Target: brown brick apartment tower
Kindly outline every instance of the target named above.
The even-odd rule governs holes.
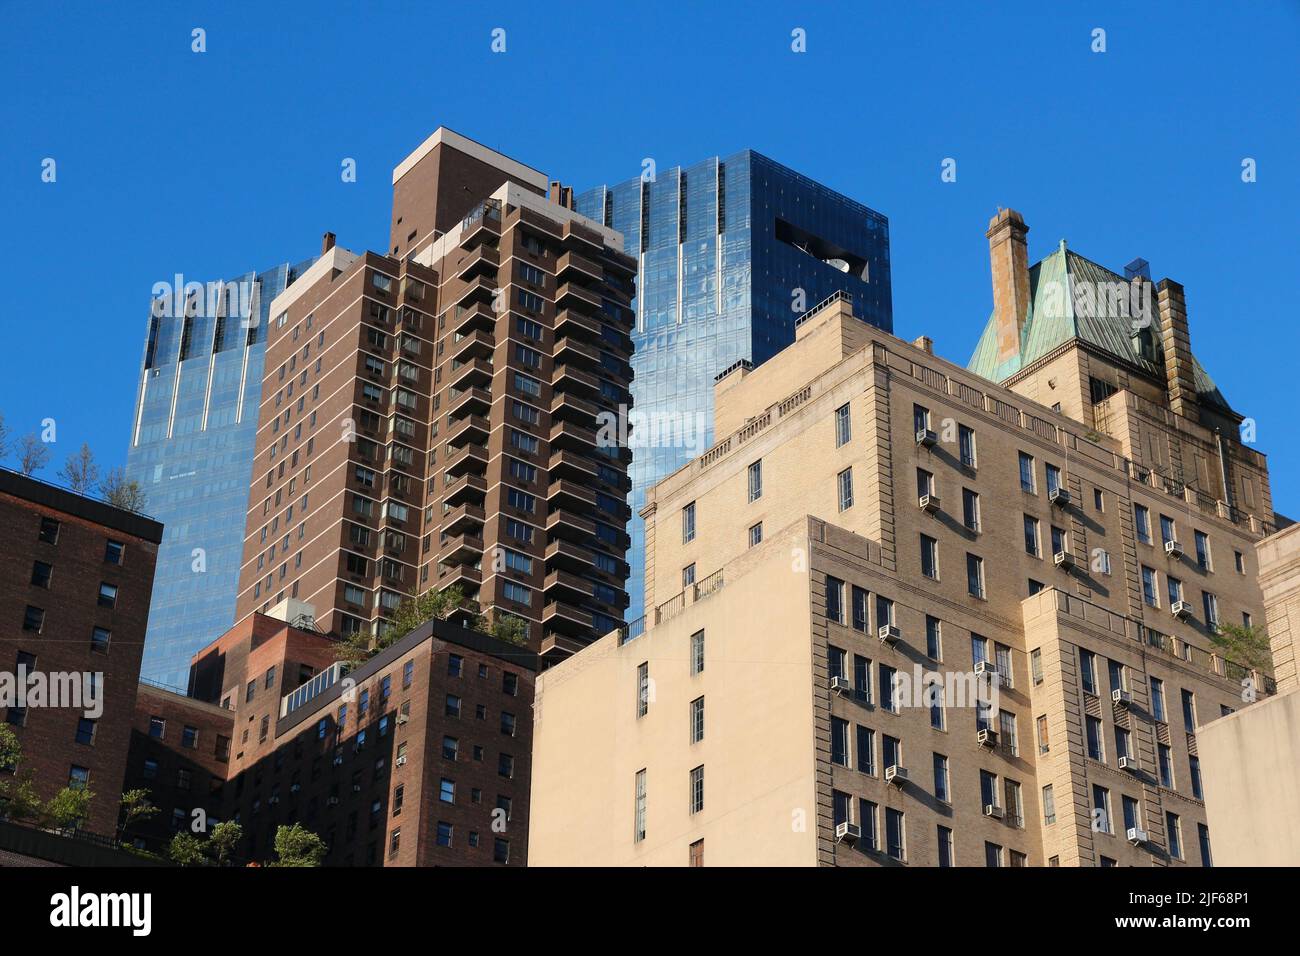
[[[0,632],[0,668],[16,675],[20,668],[45,680],[74,681],[84,693],[88,681],[95,682],[103,713],[96,716],[79,707],[5,701],[4,717],[24,748],[17,775],[30,774],[38,796],[45,801],[65,786],[88,787],[94,795],[84,829],[107,836],[114,834],[131,730],[131,720],[162,525],[151,519],[7,470],[0,470],[0,524],[6,531],[6,545],[0,558],[0,605],[5,623]]]
[[[571,211],[543,174],[442,128],[395,169],[391,255],[347,253],[328,235],[321,260],[273,304],[237,617],[294,597],[316,607],[320,629],[344,634],[373,629],[409,595],[457,584],[490,617],[506,611],[527,621],[530,646],[549,658],[562,658],[619,624],[626,604],[627,449],[598,443],[598,414],[628,407],[634,260],[622,253],[620,235]]]

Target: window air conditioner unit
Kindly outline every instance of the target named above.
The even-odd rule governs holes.
[[[336,806],[339,802],[339,797],[335,796],[329,796],[327,799],[327,805],[332,806]]]
[[[1191,605],[1186,600],[1178,600],[1173,603],[1171,607],[1171,613],[1177,618],[1181,620],[1185,620],[1189,618],[1192,612]]]
[[[860,839],[861,833],[859,825],[851,822],[843,822],[836,825],[836,838],[837,842],[845,842],[850,844],[854,844]]]
[[[997,745],[997,733],[991,729],[984,728],[977,731],[977,743],[981,746],[992,748]]]
[[[924,494],[919,497],[918,501],[918,505],[920,509],[930,514],[935,514],[939,512],[941,507],[941,500],[939,496],[934,494]]]
[[[1147,832],[1143,829],[1139,827],[1131,827],[1126,830],[1127,840],[1135,846],[1147,842],[1148,838]]]
[[[361,784],[353,784],[352,788],[354,793],[360,793],[362,789]]]
[[[1167,556],[1177,559],[1182,557],[1184,553],[1181,543],[1175,540],[1165,542],[1164,548]]]
[[[1002,819],[1004,815],[1004,811],[1002,807],[994,804],[986,804],[984,807],[984,816],[998,819]]]
[[[1054,553],[1054,562],[1056,566],[1067,570],[1075,566],[1074,556],[1069,551],[1059,551]]]
[[[400,725],[406,724],[409,720],[409,716],[405,714],[398,714],[396,721],[397,724]]]
[[[895,645],[901,639],[901,631],[895,624],[887,624],[881,626],[878,630],[878,636],[881,644],[891,646]]]
[[[1050,492],[1048,497],[1051,504],[1063,507],[1069,506],[1071,499],[1069,491],[1063,487],[1057,487]]]
[[[937,441],[937,434],[932,430],[924,428],[916,430],[915,439],[918,446],[933,447]]]
[[[407,757],[404,755],[396,758],[396,766],[404,766],[407,761]]]
[[[850,680],[846,676],[836,675],[831,677],[829,686],[832,691],[836,693],[842,694],[850,692],[852,688]]]
[[[1120,689],[1112,691],[1112,700],[1115,705],[1126,707],[1130,705],[1132,701],[1132,696],[1131,692]]]
[[[905,767],[897,765],[890,765],[885,770],[885,781],[901,788],[908,780],[908,773]]]
[[[992,680],[999,680],[1000,676],[997,671],[995,664],[992,661],[982,660],[976,662],[974,668],[974,672],[977,677],[988,677]]]
[[[1127,756],[1120,756],[1117,761],[1119,770],[1136,770],[1137,766],[1134,758]]]

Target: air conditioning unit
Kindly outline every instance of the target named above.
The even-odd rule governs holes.
[[[1171,607],[1171,613],[1177,618],[1181,620],[1186,620],[1192,615],[1192,609],[1190,603],[1184,600],[1178,600],[1173,603]]]
[[[404,755],[396,758],[396,766],[400,767],[405,765],[407,761],[407,757]]]
[[[850,844],[854,844],[860,839],[861,833],[859,825],[851,822],[843,822],[836,825],[836,838],[837,842],[845,842]]]
[[[1075,566],[1074,556],[1069,551],[1059,551],[1054,553],[1054,562],[1056,566],[1067,570]]]
[[[1135,758],[1127,756],[1120,756],[1117,761],[1119,770],[1136,770],[1137,766]]]
[[[974,668],[974,672],[977,677],[987,677],[991,680],[997,681],[1001,679],[994,663],[986,660],[976,661]]]
[[[396,719],[396,724],[401,725],[406,724],[409,720],[409,716],[405,714],[401,714],[399,713]]]
[[[290,791],[292,793],[298,793],[301,789],[301,785],[297,783],[291,784]]]
[[[1069,491],[1062,487],[1057,487],[1050,492],[1048,497],[1051,504],[1063,507],[1069,506],[1071,499]]]
[[[981,746],[992,748],[997,746],[997,732],[988,728],[984,728],[977,731],[977,743]]]
[[[937,434],[932,430],[923,428],[916,431],[915,435],[915,439],[918,446],[933,447],[937,441]]]
[[[1175,540],[1165,542],[1164,548],[1167,556],[1177,559],[1182,557],[1184,553],[1181,543]]]
[[[354,793],[360,793],[363,787],[359,784],[353,784],[352,789]]]
[[[1112,691],[1112,700],[1115,705],[1126,707],[1130,705],[1132,701],[1132,696],[1131,692],[1120,689]]]
[[[1148,837],[1147,831],[1139,827],[1132,827],[1127,829],[1126,834],[1127,840],[1134,845],[1139,845],[1148,841]]]
[[[892,624],[881,625],[878,631],[878,636],[881,644],[891,646],[895,645],[901,638],[901,631],[896,625]]]
[[[840,675],[836,675],[831,677],[829,686],[832,692],[843,694],[851,692],[852,686],[848,677]]]
[[[901,788],[908,780],[908,773],[905,767],[897,765],[890,765],[885,770],[885,781]]]
[[[339,802],[339,797],[335,796],[329,796],[327,799],[327,805],[332,806],[336,806]]]
[[[920,509],[930,514],[937,514],[940,510],[941,504],[941,500],[939,496],[932,494],[924,494],[919,497],[918,502]]]
[[[994,804],[986,804],[984,807],[984,816],[998,819],[1002,819],[1004,815],[1004,811],[1002,807]]]

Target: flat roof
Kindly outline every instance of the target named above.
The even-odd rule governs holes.
[[[128,511],[104,501],[4,468],[0,468],[0,491],[29,502],[84,519],[91,522],[156,544],[161,542],[164,524],[145,515]]]
[[[511,178],[546,192],[549,186],[549,179],[545,173],[515,160],[480,143],[444,127],[439,127],[426,140],[394,169],[392,179],[393,185],[438,145],[445,145],[503,171]]]

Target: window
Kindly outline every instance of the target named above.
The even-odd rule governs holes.
[[[874,776],[876,772],[875,765],[875,731],[869,728],[857,724],[856,729],[856,768],[859,772],[869,775]]]
[[[116,586],[106,583],[100,583],[98,601],[99,606],[111,608],[115,607],[117,598],[118,590]]]
[[[149,736],[160,740],[165,739],[165,732],[166,722],[164,718],[153,716],[150,719]]]
[[[985,841],[986,867],[993,868],[997,868],[1002,866],[1002,861],[1003,847],[990,841]]]
[[[1004,751],[1011,756],[1018,756],[1018,741],[1016,715],[1005,710],[999,710],[998,714],[1001,745]]]
[[[1172,518],[1162,514],[1160,518],[1161,535],[1163,544],[1167,544],[1176,540],[1176,527]]]
[[[1190,733],[1196,730],[1195,708],[1194,693],[1188,690],[1182,688],[1181,693],[1181,700],[1184,723],[1186,731]]]
[[[1242,552],[1234,550],[1235,570],[1239,573],[1245,574],[1245,560]]]
[[[1034,648],[1030,653],[1031,672],[1033,683],[1037,685],[1042,683],[1044,678],[1043,673],[1041,649]]]
[[[886,822],[886,847],[888,855],[892,858],[901,861],[905,859],[905,844],[904,815],[902,811],[892,808],[886,808],[885,812]]]
[[[859,799],[859,824],[861,831],[861,841],[859,845],[862,850],[872,852],[879,852],[879,808],[875,802],[865,799]]]
[[[830,677],[845,677],[845,669],[846,651],[842,648],[832,645],[828,645],[827,654],[827,660],[828,672]]]
[[[1100,718],[1089,715],[1085,717],[1086,744],[1088,757],[1099,762],[1105,762],[1102,739],[1102,722]]]
[[[1019,472],[1022,491],[1030,493],[1036,493],[1036,484],[1033,457],[1023,452],[1019,452]]]
[[[937,828],[938,867],[954,867],[953,846],[953,834],[950,828],[939,824]]]
[[[1198,823],[1197,826],[1200,854],[1203,867],[1211,867],[1213,866],[1208,828],[1205,824]]]
[[[437,845],[443,847],[451,847],[453,844],[453,826],[449,823],[439,821],[437,824],[436,841]]]
[[[682,529],[683,543],[688,543],[694,540],[696,528],[695,517],[696,506],[693,501],[682,508]]]
[[[513,756],[505,753],[500,753],[498,760],[498,776],[508,779],[513,779],[514,760]]]
[[[23,628],[24,631],[34,632],[38,634],[42,631],[45,612],[40,608],[28,605],[25,610]]]
[[[938,541],[932,537],[922,534],[920,538],[921,573],[926,577],[938,580],[937,555]]]
[[[637,705],[636,714],[639,719],[647,714],[650,697],[650,680],[648,674],[648,662],[642,662],[637,668]]]
[[[460,718],[461,715],[462,701],[457,695],[447,694],[445,704],[445,716]]]
[[[98,626],[94,626],[92,630],[91,646],[91,650],[98,653],[107,653],[111,642],[111,633],[108,629]]]
[[[684,568],[682,572],[682,586],[684,590],[695,583],[695,564],[691,563]]]
[[[1042,802],[1045,825],[1050,825],[1056,823],[1056,813],[1055,808],[1053,787],[1050,783],[1042,788]]]
[[[1136,534],[1139,541],[1146,544],[1152,544],[1150,513],[1147,507],[1140,505],[1134,505],[1134,517]]]
[[[1209,540],[1206,534],[1198,530],[1194,532],[1196,554],[1198,566],[1202,569],[1207,571],[1212,570]]]
[[[983,599],[985,592],[984,571],[982,558],[973,554],[967,553],[967,562],[968,594]]]
[[[705,664],[704,649],[705,651],[705,632],[702,630],[694,633],[691,637],[691,672],[692,676],[699,674],[704,670]]]
[[[856,699],[867,703],[871,703],[871,678],[870,674],[871,662],[868,658],[854,654],[854,686]]]
[[[692,744],[700,742],[704,736],[704,697],[699,697],[692,701],[690,705],[690,740]]]
[[[895,695],[895,668],[882,664],[878,666],[879,684],[879,699],[881,708],[887,712],[898,713],[898,702]]]
[[[57,544],[60,528],[60,521],[43,515],[40,520],[40,525],[38,535],[38,540],[43,543],[53,544]]]
[[[31,585],[49,589],[53,567],[48,563],[40,561],[34,561],[31,579]]]
[[[1005,783],[1006,807],[1006,819],[1009,824],[1019,828],[1023,826],[1023,807],[1020,783],[1007,779]]]
[[[852,628],[864,632],[869,631],[868,612],[868,605],[869,595],[866,590],[855,585],[851,587],[852,621]]]
[[[1039,753],[1044,754],[1050,752],[1050,745],[1048,725],[1048,721],[1046,715],[1040,715],[1036,720],[1036,734],[1038,745]]]
[[[903,767],[901,747],[901,740],[889,735],[882,735],[882,760],[886,768],[892,766]]]
[[[760,522],[749,528],[748,533],[749,547],[753,547],[762,542],[762,523]]]
[[[690,771],[690,788],[689,813],[694,814],[702,811],[704,807],[704,766],[699,766]]]
[[[1099,512],[1104,512],[1104,495],[1101,489],[1097,488],[1094,488],[1094,509]]]
[[[967,530],[978,533],[980,529],[980,508],[979,495],[970,489],[963,488],[963,523]]]
[[[634,822],[634,842],[644,841],[646,837],[646,802],[647,798],[646,783],[646,769],[641,769],[635,773]]]
[[[199,732],[197,728],[188,725],[183,727],[181,742],[182,747],[188,749],[197,749],[199,737]]]
[[[846,767],[848,766],[849,728],[848,721],[842,718],[831,717],[831,763]]]
[[[68,787],[74,790],[83,790],[88,786],[90,773],[89,769],[74,765],[70,769],[68,783]]]
[[[966,425],[959,425],[959,442],[960,460],[963,467],[973,469],[977,467],[976,441],[974,430]]]
[[[123,562],[125,546],[122,542],[111,540],[106,541],[105,562],[110,564],[121,565]]]
[[[1048,463],[1045,467],[1046,471],[1046,481],[1047,491],[1049,495],[1055,492],[1061,488],[1061,471],[1059,467]]]
[[[852,469],[851,467],[839,473],[837,477],[839,508],[841,512],[851,508],[853,504],[853,492]]]
[[[1129,730],[1117,725],[1114,727],[1115,753],[1117,759],[1122,758],[1129,758],[1133,756],[1131,749],[1131,736]]]
[[[1183,859],[1180,817],[1176,814],[1167,811],[1165,815],[1167,842],[1169,854],[1175,859]]]
[[[1171,575],[1166,575],[1167,594],[1169,599],[1170,605],[1172,607],[1183,599],[1183,590],[1181,581]]]
[[[754,462],[749,465],[747,474],[748,480],[748,499],[750,503],[762,497],[762,461],[761,460]]]
[[[934,478],[933,474],[923,469],[917,468],[917,490],[918,498],[935,494]]]
[[[1144,602],[1149,606],[1154,607],[1159,607],[1156,580],[1156,573],[1152,568],[1142,565],[1141,570],[1142,589]]]
[[[1026,553],[1036,557],[1040,557],[1040,523],[1038,519],[1029,515],[1024,515],[1024,545]]]
[[[934,790],[936,799],[948,803],[950,799],[949,791],[948,760],[946,756],[938,753],[933,753]]]
[[[1201,774],[1198,755],[1189,755],[1189,761],[1190,779],[1193,796],[1197,799],[1204,799],[1202,786]]]
[[[1050,533],[1052,551],[1053,555],[1068,552],[1069,547],[1067,534],[1064,529],[1055,526],[1051,526]]]
[[[87,745],[93,745],[95,736],[96,721],[91,719],[82,717],[78,721],[75,737],[76,743]]]
[[[1136,799],[1126,795],[1121,795],[1123,821],[1125,830],[1139,828],[1141,824],[1139,805]]]
[[[844,582],[828,575],[826,579],[826,617],[837,623],[844,623],[843,616]]]
[[[703,867],[704,840],[700,839],[690,844],[688,858],[688,865],[693,868]]]
[[[839,448],[851,440],[851,426],[850,405],[846,404],[835,410],[835,423],[836,445]]]
[[[1092,804],[1093,812],[1093,831],[1114,834],[1110,811],[1110,797],[1109,790],[1098,785],[1094,785],[1092,789],[1093,800]]]
[[[926,704],[928,708],[930,717],[930,724],[933,729],[943,730],[945,726],[945,719],[943,705],[944,694],[943,685],[937,682],[931,682],[926,685],[925,690]]]
[[[1160,785],[1169,789],[1173,789],[1175,785],[1173,780],[1171,749],[1169,745],[1163,744],[1158,744],[1158,769]]]
[[[1217,630],[1219,623],[1219,611],[1218,607],[1217,596],[1212,593],[1207,591],[1203,591],[1203,598],[1204,620],[1206,627],[1212,630]]]
[[[1109,687],[1112,692],[1116,690],[1127,690],[1127,674],[1124,665],[1109,658],[1107,662],[1108,666]]]
[[[926,640],[927,656],[933,660],[940,661],[942,657],[941,636],[941,623],[937,617],[926,615]]]
[[[914,433],[920,433],[924,431],[928,431],[930,427],[930,411],[926,408],[918,404],[914,404],[913,416],[914,420]]]

